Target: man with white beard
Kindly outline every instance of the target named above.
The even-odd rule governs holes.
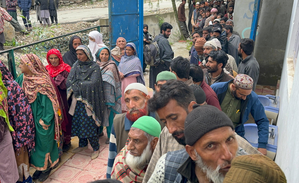
[[[111,179],[121,180],[123,183],[138,182],[142,182],[148,163],[149,163],[161,132],[161,127],[159,123],[155,118],[148,116],[143,116],[138,119],[132,126],[129,132],[128,137],[127,143],[125,146],[116,157],[113,166],[111,175]]]
[[[242,149],[238,147],[237,136],[234,131],[234,126],[231,120],[226,114],[215,107],[208,105],[198,106],[189,113],[185,121],[184,129],[185,141],[186,144],[184,149],[167,153],[160,158],[157,164],[154,172],[148,182],[170,182],[181,183],[185,182],[200,183],[222,183],[225,175],[228,171],[234,157],[248,154]],[[163,172],[162,181],[157,180],[158,174],[157,172]],[[179,169],[174,169],[172,164],[178,164]]]

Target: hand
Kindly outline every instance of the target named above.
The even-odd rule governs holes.
[[[267,154],[267,149],[263,148],[258,148],[257,150],[262,153],[262,154],[266,156]]]
[[[120,78],[123,79],[124,77],[123,73],[121,72],[119,72]]]
[[[42,126],[44,130],[48,130],[48,129],[50,125],[46,125],[42,119],[40,119],[39,122]]]
[[[145,38],[142,40],[146,42],[147,41]]]

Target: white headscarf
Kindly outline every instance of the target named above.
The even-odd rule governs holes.
[[[96,40],[94,41],[96,42],[94,42],[90,40],[89,39],[89,44],[88,46],[91,52],[95,62],[96,58],[95,55],[97,51],[103,47],[105,47],[107,46],[103,43],[102,38],[102,34],[97,31],[93,31],[91,32],[90,32],[88,36]]]

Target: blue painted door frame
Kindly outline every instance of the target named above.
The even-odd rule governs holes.
[[[143,0],[128,0],[130,1],[122,0],[109,0],[109,32],[110,50],[116,46],[116,41],[118,37],[123,37],[128,41],[126,43],[131,42],[135,43],[138,55],[142,66],[143,58]]]

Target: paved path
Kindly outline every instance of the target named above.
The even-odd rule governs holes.
[[[83,9],[63,10],[59,10],[58,8],[58,22],[63,24],[66,23],[73,23],[81,21],[91,21],[106,18],[108,18],[108,7],[102,8],[92,8],[84,9],[84,7],[82,7]],[[160,0],[159,5],[159,9],[173,8],[172,7],[171,0],[164,0],[162,1]],[[144,10],[145,12],[152,11],[156,10],[158,2],[153,2],[151,7],[148,3],[144,4]],[[30,18],[33,24],[38,24],[36,15],[35,10],[31,10],[30,13]],[[23,25],[23,23],[21,17],[18,17],[18,21]],[[177,1],[177,5],[181,4]]]

